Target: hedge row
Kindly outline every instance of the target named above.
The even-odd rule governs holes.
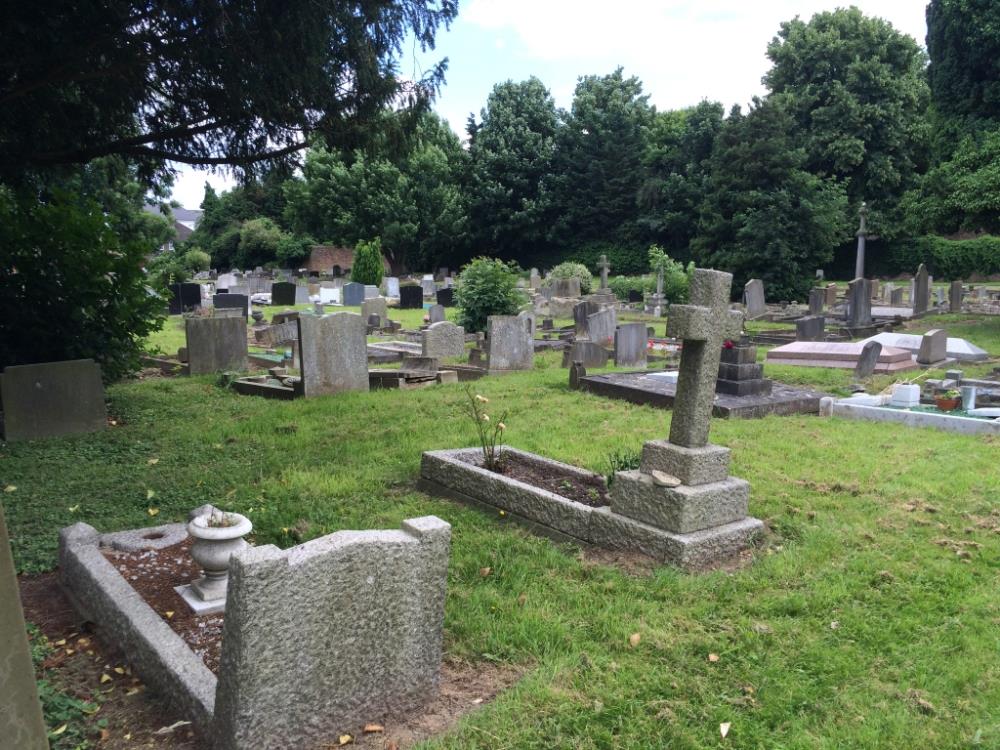
[[[878,264],[880,272],[890,275],[915,272],[920,263],[924,263],[936,280],[966,280],[974,274],[985,276],[1000,274],[1000,237],[984,235],[973,239],[963,240],[950,240],[936,236],[929,236],[892,242],[888,246]]]

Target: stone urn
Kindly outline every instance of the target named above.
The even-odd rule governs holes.
[[[203,576],[191,584],[191,589],[196,596],[206,602],[220,600],[224,602],[227,593],[228,575],[228,565],[231,555],[244,549],[248,546],[244,538],[252,529],[251,521],[241,514],[217,512],[195,516],[188,524],[187,531],[194,540],[191,550],[191,557],[203,568]]]

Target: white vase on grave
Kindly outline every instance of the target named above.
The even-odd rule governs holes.
[[[214,512],[194,517],[188,524],[187,530],[194,540],[191,550],[191,557],[203,568],[203,576],[191,584],[191,589],[195,595],[203,601],[225,600],[227,592],[229,559],[235,553],[244,550],[248,545],[243,537],[252,531],[252,525],[249,519],[238,513]]]

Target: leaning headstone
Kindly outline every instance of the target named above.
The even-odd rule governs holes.
[[[213,297],[213,304],[216,309],[241,309],[243,313],[243,317],[247,318],[249,314],[249,297],[241,294],[232,294],[226,293],[224,294],[215,294]]]
[[[454,303],[454,289],[450,287],[437,290],[436,297],[437,304],[446,307],[451,307]]]
[[[296,304],[296,284],[289,282],[276,282],[271,285],[271,305],[292,305]]]
[[[90,358],[69,361],[10,366],[6,367],[0,379],[0,403],[3,407],[3,421],[4,439],[9,442],[94,432],[107,428],[107,415],[100,367]]]
[[[916,360],[918,364],[927,365],[933,365],[944,361],[947,357],[947,334],[945,330],[941,329],[933,329],[928,331],[922,336],[920,346]]]
[[[304,396],[308,397],[356,390],[367,391],[369,387],[367,360],[366,327],[364,319],[359,314],[343,312],[320,317],[312,316],[302,316],[298,319],[302,390]]]
[[[362,726],[377,717],[411,711],[424,705],[437,693],[442,655],[444,609],[451,526],[433,515],[405,520],[399,530],[341,531],[284,551],[272,545],[253,546],[232,556],[215,706],[213,747],[223,750],[318,747],[340,731]]]
[[[637,367],[645,367],[647,362],[647,349],[648,341],[646,327],[644,323],[627,323],[616,328],[614,335],[614,357],[616,366]]]
[[[417,285],[402,285],[399,290],[399,296],[400,300],[399,307],[402,309],[421,309],[423,306],[423,290],[421,286]]]
[[[593,302],[588,300],[584,300],[576,304],[573,308],[572,314],[574,323],[575,334],[577,338],[589,338],[588,317],[600,310],[600,306]]]
[[[441,322],[446,320],[446,311],[443,305],[435,304],[428,309],[428,319],[431,324]]]
[[[383,280],[383,286],[386,297],[394,298],[398,298],[400,293],[399,277],[385,277]]]
[[[2,506],[0,506],[0,632],[3,636],[0,640],[0,723],[0,737],[5,746],[14,750],[48,750],[49,744],[38,695],[34,669],[31,658],[15,569],[10,547],[6,523]]]
[[[463,328],[447,321],[432,323],[428,328],[421,332],[421,356],[425,358],[434,358],[439,359],[464,356],[465,350],[465,333]]]
[[[897,288],[892,288],[889,297],[889,302],[891,306],[902,306],[904,303],[904,288],[901,287]]]
[[[962,313],[962,307],[964,287],[962,281],[953,281],[950,286],[949,293],[949,312],[954,313]]]
[[[812,316],[820,315],[824,312],[825,294],[825,290],[818,288],[811,288],[809,295],[809,314]]]
[[[201,306],[201,285],[196,283],[181,283],[179,284],[171,284],[169,290],[171,295],[169,300],[168,311],[169,315],[177,315]]]
[[[854,375],[855,379],[864,379],[870,377],[874,372],[882,351],[882,345],[875,341],[868,341],[863,347],[854,370]]]
[[[836,304],[838,289],[836,284],[830,283],[825,288],[826,296],[825,303],[826,307],[831,307]]]
[[[763,315],[767,312],[763,283],[760,279],[751,279],[746,284],[744,290],[744,303],[746,307],[746,314],[748,319],[755,319]]]
[[[929,275],[924,264],[921,263],[914,278],[912,305],[914,315],[925,313],[928,308],[930,294]]]
[[[185,320],[189,372],[192,376],[225,371],[243,371],[247,369],[248,344],[246,322],[243,317],[192,317]]]
[[[612,308],[607,308],[587,316],[587,327],[589,340],[602,346],[613,346],[614,335],[617,324],[617,318],[616,311]]]
[[[360,306],[365,298],[365,286],[356,282],[347,282],[342,289],[343,306]]]
[[[820,341],[824,339],[825,325],[825,317],[821,315],[812,315],[802,317],[796,321],[796,341]]]
[[[361,304],[361,316],[367,321],[370,315],[378,315],[380,327],[388,325],[388,310],[386,298],[380,297],[376,297],[363,300]]]
[[[491,373],[518,370],[532,369],[534,365],[534,348],[527,321],[517,316],[489,316],[487,320],[487,337],[489,349],[488,369]]]
[[[871,325],[872,321],[871,306],[870,283],[867,279],[859,278],[849,282],[847,301],[848,305],[847,322],[848,327],[856,328]]]

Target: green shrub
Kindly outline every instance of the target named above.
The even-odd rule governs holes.
[[[0,243],[5,259],[0,265],[0,366],[91,358],[100,363],[105,379],[113,380],[138,368],[142,338],[161,326],[166,305],[162,297],[150,292],[142,267],[146,255],[155,248],[152,240],[120,232],[98,203],[73,196],[60,196],[44,204],[31,192],[15,196],[11,191],[0,188]]]
[[[899,273],[914,273],[920,263],[924,263],[930,273],[940,280],[965,280],[975,274],[986,276],[1000,274],[1000,237],[987,235],[965,240],[951,240],[937,236],[930,235],[922,237],[894,242],[890,246],[885,258],[879,265],[882,272],[892,275]]]
[[[565,261],[554,267],[550,273],[550,278],[557,279],[568,279],[574,277],[579,278],[581,283],[581,292],[584,294],[589,294],[592,288],[593,278],[592,274],[583,264],[571,261]]]
[[[473,260],[463,268],[457,280],[455,292],[455,302],[458,309],[458,324],[464,327],[468,332],[485,330],[488,316],[493,315],[513,315],[518,313],[520,306],[527,301],[525,295],[516,287],[519,269],[515,263],[509,263],[493,258],[481,257]]]
[[[382,257],[381,240],[378,236],[369,242],[362,241],[358,242],[355,248],[353,266],[351,272],[351,280],[358,283],[377,286],[381,283],[384,271]]]
[[[690,282],[695,266],[693,262],[689,262],[687,266],[670,258],[658,245],[652,245],[648,250],[649,266],[653,275],[653,288],[655,292],[656,277],[662,266],[664,278],[663,293],[668,303],[682,303],[688,300]]]
[[[629,291],[637,291],[645,295],[655,292],[656,281],[654,276],[622,276],[620,275],[609,279],[608,285],[618,299],[627,302]]]
[[[314,239],[310,237],[286,233],[281,237],[276,248],[276,259],[279,265],[286,267],[297,266],[306,260],[310,254],[311,248],[316,243]]]
[[[183,255],[181,260],[185,268],[189,271],[194,273],[202,271],[208,271],[211,266],[211,259],[210,255],[199,248],[192,248]]]

